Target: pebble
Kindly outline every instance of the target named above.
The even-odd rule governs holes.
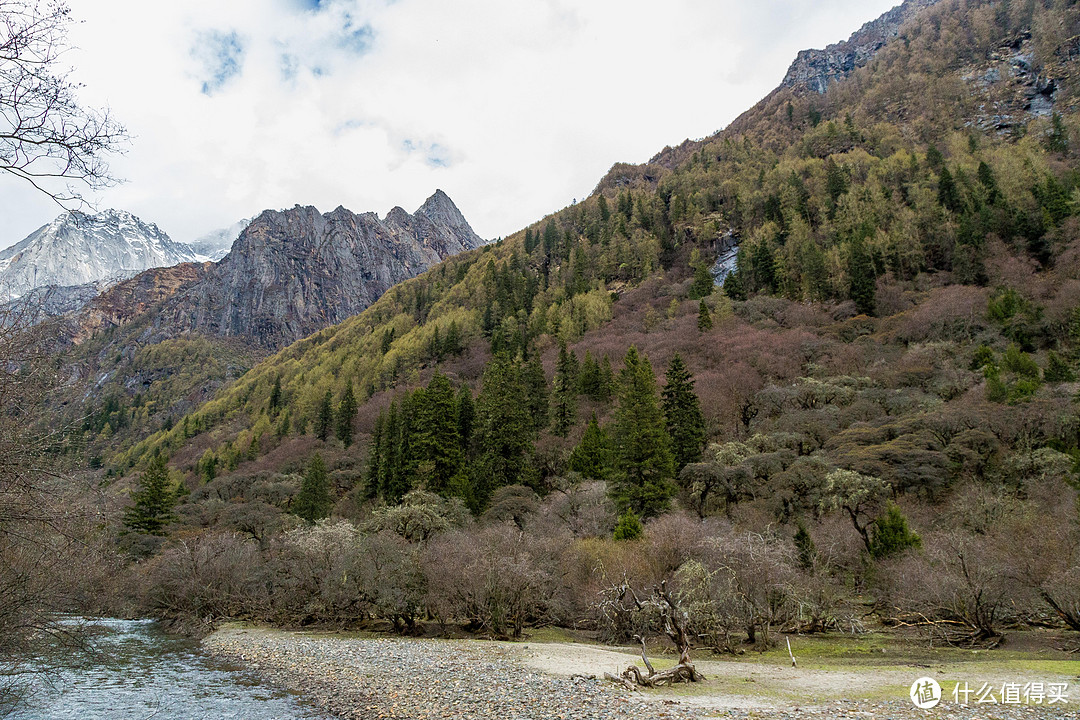
[[[1076,705],[1048,707],[1000,706],[959,707],[942,705],[930,711],[920,710],[905,701],[874,702],[853,700],[810,708],[768,709],[711,709],[688,705],[654,693],[633,693],[614,683],[580,676],[564,677],[545,674],[524,666],[508,646],[472,641],[384,638],[348,638],[298,633],[224,633],[213,634],[204,640],[205,649],[217,656],[248,666],[269,683],[302,694],[334,717],[352,720],[390,719],[399,720],[684,720],[692,718],[729,718],[733,720],[838,720],[842,718],[872,720],[1077,720],[1080,716]]]

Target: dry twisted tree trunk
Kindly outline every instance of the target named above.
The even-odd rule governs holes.
[[[606,679],[622,684],[630,689],[641,687],[657,687],[683,682],[698,682],[706,678],[696,670],[689,657],[690,639],[685,614],[678,608],[666,586],[666,581],[654,589],[653,597],[645,602],[641,601],[627,582],[623,584],[620,600],[630,597],[637,609],[642,609],[647,602],[659,608],[663,619],[664,631],[679,652],[679,663],[674,667],[658,672],[654,669],[647,657],[644,637],[636,636],[642,647],[641,656],[649,674],[644,674],[638,666],[632,664],[618,676],[605,672]]]

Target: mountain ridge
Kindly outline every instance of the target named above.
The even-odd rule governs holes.
[[[235,242],[229,254],[211,268],[205,276],[167,301],[154,323],[155,331],[166,336],[190,331],[229,337],[247,337],[268,350],[278,348],[361,311],[396,283],[416,275],[445,258],[483,244],[451,200],[439,190],[412,215],[397,207],[381,220],[374,212],[355,213],[341,206],[324,214],[312,206],[297,206],[288,210],[267,210],[252,220]]]
[[[161,267],[199,260],[191,247],[174,241],[155,224],[145,222],[127,211],[110,209],[91,215],[75,211],[62,214],[15,245],[0,252],[0,299],[13,300],[37,288],[86,286],[95,283],[111,284],[153,267]]]

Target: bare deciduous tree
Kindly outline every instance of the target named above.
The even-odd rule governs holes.
[[[78,584],[92,582],[95,569],[89,525],[94,521],[76,483],[56,473],[55,448],[63,439],[63,430],[41,428],[38,414],[52,386],[54,375],[49,339],[52,335],[48,324],[33,325],[33,312],[26,310],[0,311],[0,713],[17,698],[20,682],[28,679],[27,667],[48,667],[47,653],[59,642],[73,641],[71,626],[57,619],[58,612],[77,608]]]
[[[78,181],[95,190],[116,183],[110,172],[105,156],[120,151],[128,138],[124,127],[111,117],[108,109],[98,110],[82,107],[77,98],[78,84],[71,79],[71,70],[61,65],[67,46],[67,29],[71,21],[70,8],[61,0],[0,0],[0,169],[28,182],[60,203],[81,204],[82,197],[71,181]],[[54,183],[59,180],[69,182],[60,190]]]

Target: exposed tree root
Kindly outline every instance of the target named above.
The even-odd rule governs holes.
[[[630,666],[618,676],[605,672],[605,678],[620,684],[632,690],[641,687],[654,688],[684,682],[698,682],[706,678],[696,670],[689,657],[690,641],[685,612],[679,609],[671,597],[665,582],[654,589],[653,597],[641,602],[627,582],[622,587],[621,600],[629,596],[639,610],[647,603],[659,609],[664,627],[664,631],[679,652],[679,663],[671,668],[657,672],[647,657],[645,641],[641,635],[636,637],[641,643],[641,656],[647,671],[647,675],[636,665]]]

